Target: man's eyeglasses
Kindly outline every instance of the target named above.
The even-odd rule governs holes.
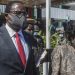
[[[18,15],[22,14],[26,15],[26,12],[24,11],[10,11],[10,13],[17,14]]]

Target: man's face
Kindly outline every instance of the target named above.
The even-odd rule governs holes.
[[[22,28],[23,28],[24,25],[26,21],[25,14],[24,5],[20,3],[16,3],[12,5],[10,10],[10,14],[9,12],[8,14],[7,18],[8,16],[7,22],[8,24],[13,30],[18,31]]]

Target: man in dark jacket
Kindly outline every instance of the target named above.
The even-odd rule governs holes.
[[[35,63],[34,58],[34,54],[32,53],[34,53],[32,49],[31,38],[23,31],[23,27],[24,28],[26,24],[25,25],[26,20],[25,13],[24,4],[20,1],[11,1],[11,3],[10,1],[6,7],[6,11],[5,9],[6,14],[5,19],[6,17],[6,24],[0,28],[0,75],[37,75]],[[27,38],[29,37],[30,39]]]

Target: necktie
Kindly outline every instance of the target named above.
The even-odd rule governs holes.
[[[24,66],[26,65],[26,55],[25,55],[23,47],[21,41],[19,37],[19,35],[20,34],[16,33],[16,40],[18,48],[19,54],[19,55]]]

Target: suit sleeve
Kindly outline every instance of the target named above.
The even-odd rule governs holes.
[[[33,56],[33,62],[32,60],[33,66],[32,64],[33,71],[33,75],[38,75],[38,70],[35,63],[34,51],[33,49],[32,58]]]
[[[53,51],[51,55],[51,59],[52,65],[51,63],[52,70],[52,74],[50,75],[59,75],[60,67],[61,62],[60,64],[61,59],[61,55],[60,50],[61,52],[61,47],[56,47]]]

